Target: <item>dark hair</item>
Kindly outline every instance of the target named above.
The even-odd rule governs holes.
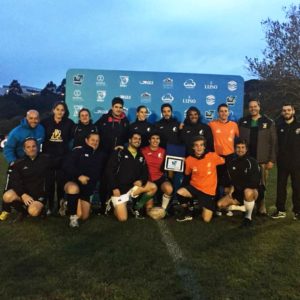
[[[90,135],[98,135],[100,139],[100,134],[97,132],[89,132],[85,138],[88,139],[92,136]]]
[[[250,99],[248,102],[248,106],[250,102],[257,102],[258,105],[261,106],[260,100],[253,98],[254,99]]]
[[[288,102],[285,103],[284,104],[283,102],[282,107],[285,106],[291,106],[294,110],[295,108],[295,107],[292,103]]]
[[[240,144],[241,144],[245,145],[248,150],[248,143],[246,139],[238,138],[235,140],[235,147]]]
[[[167,103],[163,104],[161,106],[161,112],[163,112],[163,109],[166,107],[170,108],[170,109],[172,113],[173,109],[171,105]]]
[[[124,102],[122,98],[118,97],[114,97],[112,100],[112,106],[114,106],[116,104],[122,104],[120,105],[124,106]]]
[[[148,140],[150,140],[152,136],[159,136],[160,140],[161,138],[160,133],[157,131],[150,131],[148,135],[147,134]]]
[[[90,118],[91,116],[91,114],[89,109],[85,108],[81,108],[78,113],[78,117],[80,117],[81,112],[85,112],[84,111],[88,113]]]
[[[194,147],[194,143],[198,141],[204,141],[204,145],[206,148],[206,139],[205,137],[201,135],[196,135],[198,136],[194,136],[191,140],[191,143]]]
[[[37,146],[38,144],[37,139],[33,137],[29,137],[25,138],[25,140],[23,142],[23,147],[24,147],[26,142],[29,141],[34,141]]]
[[[65,102],[63,101],[57,101],[53,104],[52,108],[52,112],[58,105],[62,105],[64,107],[65,113],[63,117],[64,118],[68,118],[69,114],[69,110]]]
[[[142,136],[143,135],[139,132],[135,132],[133,131],[129,133],[129,139],[130,139],[134,136],[132,135],[138,134],[141,138]]]
[[[228,105],[225,103],[221,103],[218,107],[217,109],[218,113],[221,107],[226,107],[228,110]]]
[[[148,109],[145,105],[141,105],[137,107],[136,112],[138,112],[143,108],[145,108],[148,112]]]

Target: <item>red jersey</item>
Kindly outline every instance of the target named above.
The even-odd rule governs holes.
[[[204,157],[199,159],[193,156],[188,156],[185,162],[185,174],[191,176],[190,184],[197,189],[206,194],[214,196],[216,192],[217,182],[217,173],[216,166],[224,164],[225,160],[214,152],[208,152]]]
[[[143,148],[142,147],[141,151],[145,159],[148,169],[150,179],[152,182],[157,180],[160,179],[163,174],[162,167],[163,164],[165,159],[165,149],[164,149],[160,147],[155,151],[151,150],[150,147],[151,146],[147,146]]]

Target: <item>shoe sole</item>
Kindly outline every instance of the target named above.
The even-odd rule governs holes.
[[[271,216],[272,219],[282,219],[287,217],[285,216],[275,216],[277,217]]]
[[[193,219],[191,216],[190,218],[180,219],[176,219],[177,222],[183,222],[192,221]]]

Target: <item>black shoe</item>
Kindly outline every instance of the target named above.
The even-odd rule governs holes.
[[[19,223],[23,221],[24,219],[25,217],[26,219],[27,213],[22,212],[18,212],[16,217],[11,221],[11,224]]]
[[[253,225],[253,221],[247,218],[244,218],[241,225],[238,227],[243,228],[251,228]]]

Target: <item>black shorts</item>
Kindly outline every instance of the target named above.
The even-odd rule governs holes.
[[[160,179],[154,181],[153,184],[154,182],[159,190],[161,186],[164,182],[170,182],[168,178],[167,178],[165,174],[163,175],[159,178]]]
[[[241,205],[245,204],[244,203],[244,190],[235,189],[233,193],[232,194],[232,198],[237,200],[240,204]]]
[[[97,187],[97,182],[88,182],[88,184],[84,185],[79,181],[78,180],[70,179],[69,180],[65,180],[65,183],[69,182],[73,182],[77,184],[79,188],[79,197],[80,199],[85,201],[90,202],[91,197],[94,193]]]
[[[215,211],[215,196],[209,195],[205,193],[202,192],[191,185],[186,186],[184,188],[188,190],[192,196],[194,198],[198,201],[198,205],[201,207],[203,207],[211,211]]]

